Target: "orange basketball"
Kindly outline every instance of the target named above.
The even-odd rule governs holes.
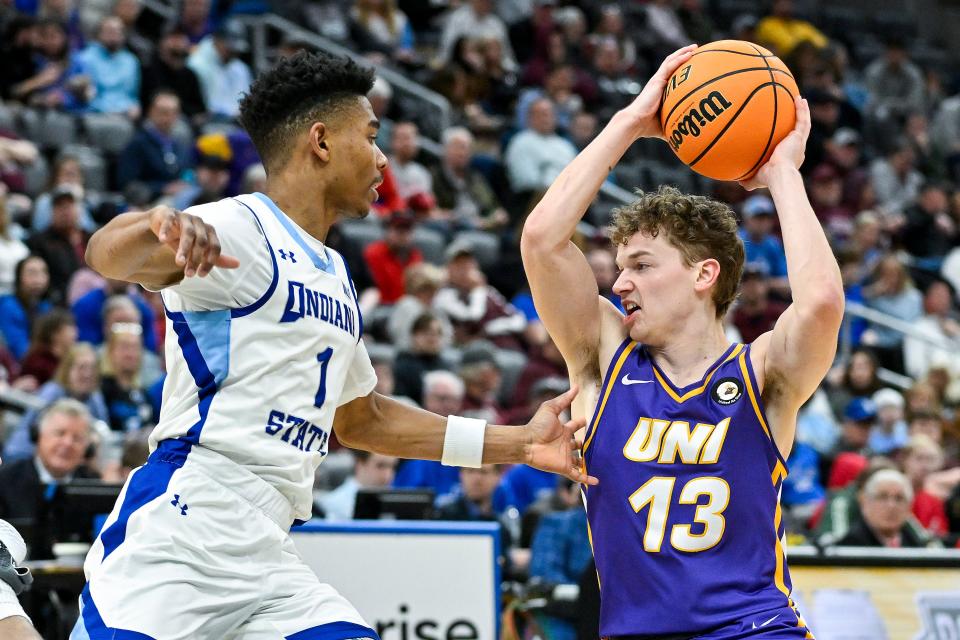
[[[794,128],[796,117],[794,99],[799,93],[796,82],[785,64],[767,49],[746,41],[722,40],[699,47],[688,61],[671,76],[665,90],[660,117],[666,139],[678,157],[696,172],[717,180],[742,180],[751,177],[769,158],[777,144]]]

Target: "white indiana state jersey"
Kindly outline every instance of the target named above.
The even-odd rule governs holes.
[[[214,450],[264,479],[291,502],[296,519],[310,518],[314,472],[326,455],[336,407],[371,392],[377,380],[362,340],[362,322],[355,289],[343,257],[306,233],[264,195],[257,192],[189,209],[216,229],[224,253],[240,260],[239,269],[214,268],[206,278],[191,277],[161,291],[167,318],[165,351],[168,375],[164,385],[160,421],[151,436],[151,452],[162,440],[179,447],[199,446]]]

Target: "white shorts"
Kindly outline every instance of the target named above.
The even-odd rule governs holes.
[[[86,586],[80,599],[81,614],[70,640],[129,639],[148,640],[207,639],[214,640],[352,640],[358,638],[380,639],[352,606],[330,586],[322,583],[300,558],[288,533],[294,517],[289,502],[273,487],[249,471],[211,450],[166,440],[145,464],[130,475],[119,499],[85,561]]]

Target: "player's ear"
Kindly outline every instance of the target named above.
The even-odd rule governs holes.
[[[705,291],[716,283],[720,274],[720,264],[715,258],[709,258],[698,263],[697,262],[698,270],[695,286],[698,291]]]
[[[309,131],[308,140],[312,153],[318,157],[324,163],[329,162],[330,156],[330,140],[329,131],[323,122],[314,122]]]

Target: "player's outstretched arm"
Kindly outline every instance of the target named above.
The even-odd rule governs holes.
[[[777,322],[774,329],[760,337],[754,344],[754,356],[764,358],[756,369],[763,372],[763,394],[778,447],[786,458],[793,443],[796,411],[817,388],[832,364],[844,309],[844,295],[839,267],[822,227],[814,213],[805,192],[803,180],[798,170],[803,161],[806,141],[810,131],[810,114],[806,101],[798,98],[796,102],[797,122],[795,129],[779,144],[767,164],[762,167],[754,178],[741,184],[748,189],[768,187],[775,203],[781,226],[793,303]]]
[[[206,276],[213,267],[236,268],[240,264],[235,258],[221,254],[221,246],[215,229],[200,218],[165,206],[160,206],[144,212],[128,212],[116,217],[94,234],[87,245],[86,261],[89,266],[107,278],[139,283],[151,289],[158,289],[177,283],[185,277]]]
[[[28,620],[19,616],[13,616],[0,620],[0,637],[9,640],[42,640],[41,636],[38,634]]]
[[[694,52],[695,44],[679,50],[668,57],[631,105],[617,113],[594,140],[563,170],[528,217],[522,230],[521,251],[525,270],[539,315],[566,360],[572,377],[578,378],[577,366],[583,369],[596,367],[600,333],[602,308],[593,274],[584,256],[571,240],[577,225],[612,169],[634,141],[641,137],[663,137],[658,113],[667,79]]]
[[[372,391],[339,407],[334,418],[334,430],[340,442],[349,447],[404,458],[447,461],[449,455],[448,418],[413,407]],[[542,404],[530,422],[523,426],[485,425],[482,436],[482,464],[509,463],[524,463],[543,470],[564,475],[577,482],[596,484],[597,480],[584,474],[578,457],[580,446],[573,435],[585,425],[582,419],[563,422],[560,415],[568,410],[577,393],[576,386],[565,393]]]

